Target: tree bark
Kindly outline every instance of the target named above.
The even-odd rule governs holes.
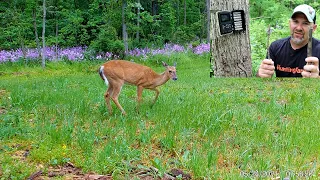
[[[19,31],[18,35],[21,48],[21,49],[23,56],[23,60],[24,58],[27,63],[27,61],[26,57],[27,53],[26,50],[27,52],[25,45],[24,40],[25,42],[23,35],[22,36],[20,32]]]
[[[180,25],[180,0],[178,0],[177,3],[177,15],[178,17],[177,24]]]
[[[20,15],[17,10],[16,4],[15,3],[14,8],[13,21],[18,27],[17,38],[20,45],[23,57],[23,58],[27,63],[26,54],[25,42],[24,35],[24,28],[20,28],[21,24],[18,22],[20,21],[19,18]]]
[[[141,3],[140,5],[140,0],[138,0],[137,16],[137,27],[136,38],[138,43],[140,40],[139,41],[140,37],[140,9]]]
[[[158,0],[152,0],[152,16],[159,14],[158,13]]]
[[[43,0],[43,21],[42,36],[42,68],[45,68],[45,57],[46,59],[45,50],[45,31],[46,15],[46,0]]]
[[[36,17],[36,10],[34,7],[32,11],[33,18],[33,22],[35,37],[37,47],[38,55],[39,59],[41,56],[41,49],[39,39],[37,28]]]
[[[125,11],[127,4],[126,0],[123,0],[122,3],[123,3],[122,6],[122,28],[123,38],[125,50],[124,54],[126,55],[128,51],[128,39],[127,28],[125,18]]]
[[[187,16],[186,7],[187,9],[186,4],[186,0],[184,0],[184,25],[188,24],[187,23],[186,20],[187,22]]]
[[[212,41],[211,45],[212,49],[213,65],[214,76],[219,77],[252,77],[251,51],[250,47],[249,30],[249,0],[222,0],[220,1],[211,1],[211,10],[212,28],[211,33]],[[220,32],[218,19],[216,13],[219,11],[231,11],[234,10],[244,10],[245,16],[245,31],[240,32],[236,32],[222,36],[219,35],[219,31]]]
[[[56,10],[55,17],[56,24],[55,29],[55,36],[56,40],[55,45],[55,58],[57,61],[59,57],[58,50],[58,38],[59,26],[58,21],[59,23],[58,19],[57,12]],[[58,8],[58,7],[59,6],[55,7]]]
[[[211,7],[210,9],[211,3],[210,5],[210,0],[206,0],[206,7],[207,19],[206,23],[207,21],[206,25],[207,31],[207,42],[209,43],[211,39],[210,36],[210,26],[211,18],[210,11]]]

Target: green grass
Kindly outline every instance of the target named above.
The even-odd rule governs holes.
[[[156,167],[160,176],[174,167],[192,175],[193,179],[243,179],[245,174],[250,175],[246,179],[255,178],[259,172],[263,180],[278,177],[284,178],[290,172],[293,179],[301,179],[302,172],[311,172],[310,179],[319,179],[320,132],[319,109],[320,90],[319,80],[309,79],[288,79],[230,78],[209,78],[209,60],[207,56],[200,56],[180,54],[173,56],[166,60],[170,63],[177,61],[178,80],[168,82],[160,88],[161,92],[158,100],[152,108],[150,107],[155,93],[145,89],[139,114],[135,111],[136,103],[136,88],[128,85],[123,87],[119,100],[128,114],[124,117],[112,102],[114,113],[109,116],[103,97],[106,88],[96,71],[102,62],[47,63],[48,67],[44,70],[37,64],[26,66],[22,64],[0,64],[0,179],[24,179],[40,169],[44,171],[50,166],[62,165],[66,162],[71,162],[85,172],[95,172],[99,174],[111,174],[117,179],[131,179],[135,169],[145,167]],[[164,69],[160,63],[163,57],[144,62],[160,73]],[[31,153],[23,159],[18,154],[27,150]]]

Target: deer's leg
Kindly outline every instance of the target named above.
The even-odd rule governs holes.
[[[126,115],[126,113],[120,104],[118,100],[119,95],[121,90],[121,88],[123,84],[124,83],[118,83],[116,86],[115,84],[113,88],[113,92],[111,96],[111,97],[113,101],[116,105],[121,111],[123,115]]]
[[[156,88],[152,89],[149,89],[155,91],[156,93],[153,103],[154,104],[155,104],[157,100],[160,93],[160,91]]]
[[[109,110],[109,114],[112,114],[112,107],[110,103],[110,97],[112,94],[113,89],[111,84],[109,84],[108,88],[104,96],[108,110]]]
[[[138,112],[140,107],[142,94],[144,88],[141,86],[137,86],[137,110]]]

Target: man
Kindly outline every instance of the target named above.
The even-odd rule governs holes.
[[[316,12],[311,6],[303,4],[296,7],[294,10],[290,20],[289,21],[289,25],[291,37],[284,38],[271,43],[270,48],[269,46],[270,59],[264,59],[260,65],[257,74],[258,77],[268,78],[273,76],[274,72],[276,72],[276,77],[298,77],[319,78],[319,70],[320,48],[320,41],[312,37],[312,56],[307,57],[307,52],[309,36],[309,30],[312,26],[313,31],[317,28],[316,21]]]

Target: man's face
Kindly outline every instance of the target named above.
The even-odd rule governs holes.
[[[299,45],[303,45],[307,43],[309,35],[308,37],[309,28],[311,24],[303,13],[298,13],[291,19],[289,24],[290,28],[291,36],[291,40],[294,44]],[[315,27],[314,28],[315,30]]]

